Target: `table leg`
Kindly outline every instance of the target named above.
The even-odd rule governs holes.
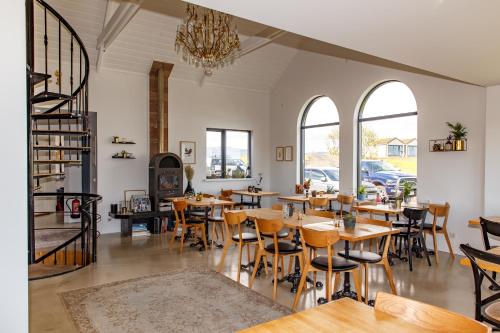
[[[329,211],[333,211],[332,200],[329,200]]]
[[[306,211],[306,202],[303,202],[303,212],[305,215]]]
[[[261,208],[261,196],[258,196],[257,199],[257,207],[260,208]],[[253,201],[253,196],[252,198],[252,203]]]

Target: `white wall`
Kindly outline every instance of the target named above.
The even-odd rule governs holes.
[[[485,151],[485,174],[484,197],[484,213],[486,216],[491,215],[500,215],[500,195],[499,197],[500,181],[499,173],[500,167],[500,85],[486,88],[486,106]]]
[[[3,108],[0,112],[0,124],[2,124],[0,135],[1,149],[4,155],[0,168],[2,175],[2,192],[0,196],[0,207],[3,216],[2,231],[0,235],[0,259],[4,267],[0,282],[0,332],[28,332],[28,293],[27,270],[28,266],[27,245],[27,147],[26,72],[25,7],[24,1],[10,1],[3,4],[0,14],[0,38],[5,47],[0,64],[0,72],[2,76],[0,83],[0,104]]]
[[[120,232],[120,221],[108,218],[110,204],[123,200],[123,191],[129,189],[148,189],[149,139],[148,131],[149,79],[147,75],[108,70],[104,69],[97,73],[92,70],[90,80],[90,110],[98,113],[98,193],[103,196],[103,200],[99,205],[99,211],[102,216],[102,220],[99,225],[99,230],[104,233]],[[269,94],[265,93],[206,84],[200,87],[196,82],[169,79],[169,151],[179,154],[179,144],[181,140],[194,141],[198,144],[193,185],[194,190],[217,194],[221,188],[242,188],[256,183],[252,180],[240,181],[225,181],[205,182],[205,131],[207,127],[251,130],[253,134],[252,169],[255,175],[261,172],[264,178],[263,187],[269,188],[270,174],[269,157]],[[136,156],[136,160],[111,159],[113,154],[124,149],[131,152]],[[137,145],[117,145],[111,143],[113,135],[134,139]]]
[[[355,121],[362,96],[375,84],[388,80],[399,80],[408,85],[415,95],[419,112],[418,121],[418,176],[419,200],[441,202],[448,201],[452,205],[448,231],[454,235],[452,241],[456,248],[462,241],[480,245],[479,231],[467,228],[467,219],[481,215],[483,207],[485,92],[485,88],[447,81],[356,62],[300,51],[290,65],[273,90],[271,97],[271,143],[273,151],[276,146],[295,145],[296,151],[298,147],[298,139],[297,123],[299,115],[305,104],[312,96],[323,95],[329,96],[335,103],[339,111],[341,127],[340,133],[341,147],[340,170],[341,182],[340,187],[342,192],[354,193],[355,185],[356,138]],[[446,137],[448,133],[445,121],[459,121],[469,128],[469,148],[468,152],[442,153],[430,153],[427,144],[429,139]],[[297,158],[293,163],[275,162],[271,155],[271,187],[275,190],[284,193],[293,193],[298,163]],[[440,243],[440,249],[444,249],[444,243]]]
[[[206,169],[206,128],[212,128],[252,130],[252,170],[253,176],[257,177],[258,173],[263,173],[263,189],[269,189],[270,179],[270,165],[269,161],[270,141],[269,112],[270,94],[250,90],[211,85],[200,86],[194,82],[170,78],[169,83],[169,151],[179,154],[180,141],[196,141],[196,156],[195,175],[193,181],[194,190],[209,193],[219,193],[221,189],[240,189],[250,185],[256,185],[254,180],[239,181],[229,180],[205,181]]]

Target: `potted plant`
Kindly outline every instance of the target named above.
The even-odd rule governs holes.
[[[444,146],[445,146],[445,151],[449,151],[453,150],[453,145],[452,141],[453,139],[452,135],[449,135],[447,138],[447,140]]]
[[[403,185],[402,196],[403,194],[403,199],[405,203],[409,203],[410,195],[412,191],[413,185],[412,187],[412,182],[405,182]]]
[[[450,129],[450,133],[453,137],[454,141],[454,150],[461,151],[465,149],[465,139],[468,133],[468,129],[459,122],[453,124],[449,122],[446,123]]]
[[[356,223],[356,217],[350,214],[345,214],[342,219],[344,224],[344,228],[347,229],[352,229],[354,228]]]
[[[187,182],[188,180],[187,186],[185,190],[184,194],[193,194],[194,192],[194,190],[192,186],[192,180],[194,176],[194,168],[190,165],[186,165],[184,169],[186,176]]]
[[[357,194],[358,200],[362,201],[365,200],[366,196],[366,190],[365,186],[361,185],[358,189],[358,196]]]
[[[311,184],[311,179],[305,179],[303,186],[303,189],[304,187],[306,197],[309,197],[309,191]]]

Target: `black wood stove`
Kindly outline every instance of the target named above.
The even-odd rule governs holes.
[[[159,210],[159,204],[167,198],[172,197],[179,197],[183,196],[183,165],[182,161],[178,155],[171,153],[161,153],[152,157],[149,164],[149,194],[152,200],[153,210]]]

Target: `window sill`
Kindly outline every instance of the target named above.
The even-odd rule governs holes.
[[[207,182],[243,182],[252,181],[256,181],[256,178],[221,178],[217,179],[205,179],[202,181]]]

